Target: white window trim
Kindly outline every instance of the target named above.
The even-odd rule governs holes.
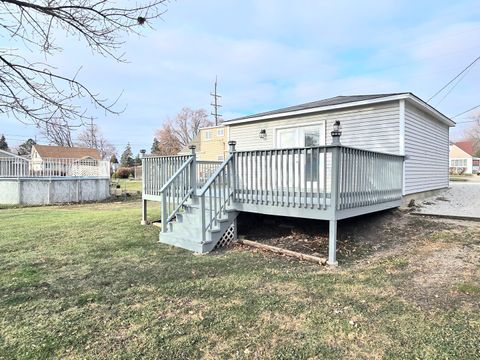
[[[212,139],[212,135],[210,130],[206,131],[204,133],[204,140],[207,140],[208,141]],[[209,135],[207,138],[207,134]]]
[[[222,136],[223,138],[225,130],[224,128],[220,128],[218,129],[217,130],[217,136],[220,136],[218,137]]]

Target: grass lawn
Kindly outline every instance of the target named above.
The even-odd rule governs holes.
[[[120,179],[116,180],[113,180],[114,184],[116,181],[120,185],[122,190],[128,192],[142,191],[142,181],[140,180]]]
[[[254,251],[239,246],[204,256],[194,256],[188,252],[157,243],[158,227],[140,225],[140,202],[124,202],[87,205],[0,209],[0,358],[5,359],[137,359],[255,358],[296,359],[384,358],[427,359],[449,358],[480,359],[480,228],[466,223],[451,224],[409,216],[407,225],[411,230],[411,242],[391,242],[377,249],[343,261],[339,268],[329,268]],[[401,237],[404,232],[389,228],[395,236]]]

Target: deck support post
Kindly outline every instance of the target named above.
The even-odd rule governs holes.
[[[336,255],[337,225],[337,220],[336,215],[338,208],[338,204],[340,188],[340,176],[341,146],[340,140],[341,132],[341,128],[340,121],[336,120],[333,126],[333,131],[331,132],[333,149],[332,147],[331,183],[331,202],[330,204],[332,212],[332,217],[329,221],[329,255],[327,264],[333,266],[337,266]]]
[[[148,209],[147,205],[147,201],[146,199],[142,199],[142,216],[141,225],[147,225],[147,209]]]
[[[336,266],[339,264],[336,260],[336,251],[337,229],[337,220],[330,220],[329,223],[329,248],[328,246],[329,254],[327,264],[331,266]]]
[[[146,181],[145,176],[146,178],[146,173],[145,168],[146,170],[144,158],[145,156],[146,150],[142,149],[140,151],[141,155],[142,169],[142,214],[141,225],[147,225],[147,211],[148,209],[147,204],[147,200],[143,198],[146,189],[145,184],[146,186]]]

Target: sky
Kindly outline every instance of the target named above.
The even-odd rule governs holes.
[[[183,107],[202,108],[212,112],[210,95],[217,75],[222,116],[226,119],[340,95],[411,92],[426,100],[480,55],[480,7],[477,0],[451,1],[436,0],[414,1],[390,0],[339,1],[235,0],[177,0],[168,2],[166,14],[152,24],[153,30],[145,28],[142,36],[128,36],[122,49],[129,63],[119,63],[92,53],[85,44],[74,37],[57,37],[64,50],[44,59],[62,74],[73,76],[79,69],[78,78],[94,92],[112,100],[120,96],[117,109],[126,109],[119,115],[105,114],[85,104],[103,133],[116,147],[119,154],[130,143],[135,153],[143,148],[150,149],[155,131],[166,119],[174,117]],[[452,116],[480,104],[480,60],[451,92],[445,91],[429,103],[448,116]],[[11,147],[37,135],[38,143],[43,142],[35,127],[23,125],[2,113],[0,132],[5,134]],[[454,119],[460,124],[451,131],[451,138],[458,140],[469,123],[465,123],[474,112]],[[37,57],[37,53],[27,52],[26,56]]]

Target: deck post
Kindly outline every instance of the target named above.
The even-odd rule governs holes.
[[[147,200],[142,198],[142,216],[141,225],[147,225]]]
[[[189,147],[190,151],[191,149],[192,161],[190,165],[190,180],[191,186],[193,190],[192,197],[196,199],[197,182],[196,175],[197,173],[196,168],[197,170],[196,159],[196,151],[195,153],[196,146],[194,145],[190,145]]]
[[[336,255],[337,225],[337,218],[336,220],[340,187],[339,188],[340,176],[340,171],[341,145],[340,141],[341,131],[340,121],[337,120],[334,125],[331,133],[333,146],[332,151],[331,188],[331,200],[330,204],[332,213],[332,217],[329,222],[329,256],[327,264],[333,266],[337,266]]]
[[[338,220],[334,219],[329,221],[329,247],[328,249],[329,251],[327,264],[331,266],[336,266],[339,264],[336,260],[336,250],[337,228],[337,221]]]
[[[141,225],[146,225],[147,223],[147,201],[144,197],[145,193],[145,166],[144,157],[146,152],[144,149],[140,150],[141,154],[142,168],[142,214]]]
[[[236,189],[235,188],[236,182],[236,178],[235,167],[236,169],[235,162],[235,155],[234,157],[233,155],[230,169],[230,180],[229,178],[231,193],[232,191],[234,202],[235,200],[235,193]],[[229,148],[229,152],[232,156],[235,152],[236,141],[230,141],[228,142]]]

